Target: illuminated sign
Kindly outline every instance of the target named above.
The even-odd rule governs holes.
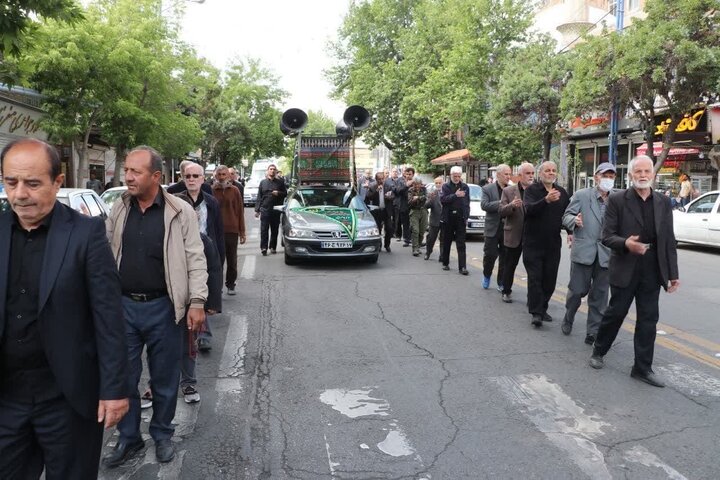
[[[691,115],[686,113],[674,131],[678,133],[687,132],[695,132],[701,125],[701,121],[705,113],[705,109],[701,109]],[[668,129],[672,121],[673,120],[669,117],[656,124],[655,136],[662,136]]]
[[[297,169],[298,175],[301,181],[317,181],[350,182],[350,154],[351,140],[334,136],[302,136],[299,151]]]

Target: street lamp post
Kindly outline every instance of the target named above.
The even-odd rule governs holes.
[[[619,107],[617,99],[615,99],[612,106],[610,123],[609,146],[609,160],[613,165],[617,164],[618,150],[618,134],[619,112]],[[618,34],[622,34],[624,21],[624,0],[616,0],[615,4],[616,10],[616,30]]]

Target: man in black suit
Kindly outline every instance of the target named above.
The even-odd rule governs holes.
[[[602,234],[602,243],[611,249],[609,268],[611,295],[610,303],[602,318],[590,363],[592,367],[598,369],[604,366],[603,358],[611,347],[634,299],[637,315],[634,337],[635,360],[630,376],[657,387],[663,387],[664,383],[652,372],[652,365],[659,310],[658,302],[660,287],[671,293],[677,290],[680,286],[677,259],[676,242],[674,238],[672,209],[669,198],[651,189],[655,176],[652,158],[645,156],[637,156],[627,165],[633,187],[613,193],[609,197],[604,218]]]
[[[6,190],[12,210],[0,214],[0,369],[0,476],[5,479],[39,478],[44,467],[47,479],[96,479],[104,427],[114,426],[128,410],[128,391],[127,350],[119,278],[101,220],[84,216],[56,201],[56,195],[64,180],[57,151],[50,145],[35,139],[23,139],[8,144],[0,155]]]
[[[392,238],[393,232],[392,216],[393,202],[392,183],[386,181],[382,172],[375,173],[375,181],[369,185],[366,195],[364,199],[367,205],[374,205],[379,207],[371,212],[375,220],[381,235],[384,237],[384,247],[387,252],[391,252],[390,242]],[[383,226],[384,228],[384,236],[383,233]]]
[[[552,317],[547,313],[549,301],[555,290],[560,259],[562,242],[560,233],[562,228],[562,217],[570,201],[568,193],[556,183],[557,177],[557,168],[554,162],[548,161],[542,163],[538,171],[538,181],[525,189],[523,200],[525,212],[522,243],[522,255],[527,274],[527,300],[528,310],[532,317],[531,324],[536,327],[541,327],[542,323],[552,321]]]

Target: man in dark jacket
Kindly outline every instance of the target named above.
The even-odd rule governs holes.
[[[120,280],[102,221],[82,215],[57,201],[56,194],[64,180],[57,150],[44,142],[29,137],[9,143],[0,154],[0,161],[11,211],[0,213],[0,371],[0,477],[7,479],[38,479],[44,468],[47,479],[96,479],[103,438],[103,425],[109,429],[128,412],[128,366],[126,333],[122,310]]]
[[[244,245],[246,238],[244,211],[244,203],[239,191],[232,183],[229,177],[229,171],[227,166],[221,165],[216,168],[215,175],[216,179],[213,185],[213,195],[220,205],[220,209],[224,231],[225,257],[227,264],[225,283],[228,295],[235,295],[235,286],[237,278],[237,252],[238,242]]]
[[[604,367],[603,359],[612,345],[634,299],[637,313],[634,335],[635,360],[631,372],[632,377],[656,387],[663,387],[664,383],[653,373],[652,366],[659,310],[658,301],[661,287],[671,294],[680,287],[676,245],[673,228],[673,216],[669,198],[651,189],[655,176],[652,159],[646,156],[638,156],[627,165],[633,187],[610,194],[605,212],[602,233],[602,243],[611,249],[609,268],[611,295],[610,303],[603,316],[594,345],[594,350],[589,364],[596,369]]]
[[[261,181],[258,190],[258,195],[255,208],[255,217],[261,219],[261,237],[260,246],[263,256],[266,256],[269,247],[271,253],[276,254],[276,249],[279,225],[281,216],[281,212],[274,210],[275,206],[282,205],[287,193],[285,182],[276,176],[277,167],[272,164],[267,167],[266,178]]]
[[[409,210],[407,195],[408,188],[412,185],[412,180],[415,175],[415,171],[413,167],[409,167],[404,170],[402,178],[397,180],[393,191],[395,198],[394,197],[396,217],[395,221],[401,225],[402,231],[403,247],[409,247],[411,244],[411,236]]]
[[[496,167],[497,182],[488,184],[482,187],[481,207],[485,212],[483,263],[483,278],[482,287],[488,290],[496,259],[499,257],[497,276],[497,285],[498,291],[502,292],[504,268],[504,222],[499,210],[502,191],[508,184],[511,174],[511,169],[508,165],[502,164]]]
[[[442,205],[440,201],[440,196],[443,183],[442,177],[437,177],[434,181],[434,187],[431,193],[427,194],[427,199],[425,207],[430,210],[429,217],[429,228],[427,236],[425,260],[429,259],[434,247],[436,241],[440,232],[441,225]],[[442,261],[442,236],[439,241],[440,261]]]
[[[390,185],[385,181],[383,172],[378,172],[375,176],[375,181],[369,185],[365,201],[366,205],[373,205],[379,207],[371,212],[372,213],[382,237],[384,229],[384,247],[388,253],[391,251],[390,242],[392,238],[393,232],[392,218],[391,213],[393,209],[392,194],[391,185],[389,190],[386,189],[386,185]]]
[[[462,181],[462,168],[458,166],[452,166],[450,174],[450,180],[442,186],[441,198],[442,208],[443,238],[442,255],[443,270],[449,270],[450,249],[454,239],[458,255],[458,266],[460,275],[468,275],[469,273],[466,267],[466,226],[470,211],[470,193],[469,186]]]
[[[557,276],[561,255],[562,240],[560,235],[563,215],[569,203],[569,196],[565,189],[556,184],[557,168],[554,162],[548,161],[541,164],[538,175],[538,181],[530,185],[525,191],[523,199],[525,214],[522,245],[523,245],[523,261],[528,277],[528,309],[532,317],[532,326],[541,327],[543,321],[551,322],[552,318],[547,312],[549,301],[556,287]]]
[[[198,165],[193,162],[188,160],[186,160],[181,162],[179,166],[180,174],[180,180],[167,188],[166,191],[171,194],[175,194],[183,192],[187,189],[185,182],[185,168],[192,164]],[[212,195],[212,191],[211,186],[203,181],[200,188],[206,193]],[[203,175],[200,176],[201,180],[203,179]]]

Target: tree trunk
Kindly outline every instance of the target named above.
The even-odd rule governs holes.
[[[89,178],[89,170],[88,147],[87,147],[90,134],[90,128],[88,128],[81,139],[75,139],[73,143],[78,154],[78,169],[75,176],[74,188],[83,188]]]
[[[549,161],[552,138],[553,133],[551,129],[546,129],[543,133],[543,161]]]
[[[663,144],[663,149],[657,159],[654,168],[654,172],[657,173],[662,167],[668,155],[675,137],[676,129],[683,117],[674,115],[671,118],[671,122],[663,134],[662,138]]]
[[[127,147],[123,144],[119,144],[115,146],[116,152],[116,156],[114,168],[113,181],[112,187],[120,186],[121,171],[122,173],[125,158],[127,151]]]

